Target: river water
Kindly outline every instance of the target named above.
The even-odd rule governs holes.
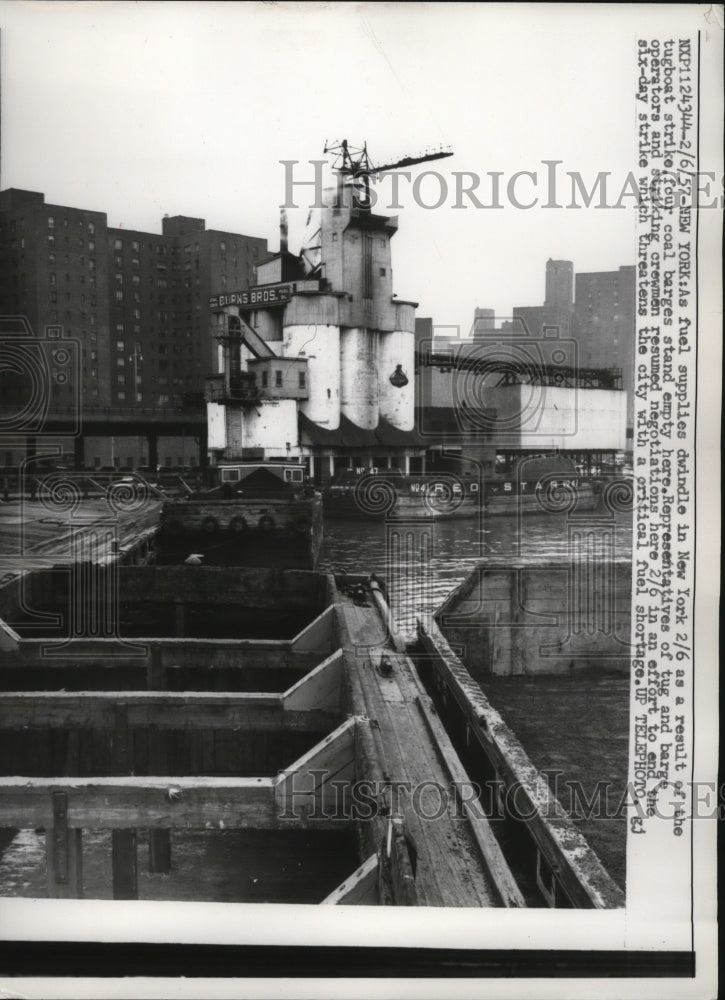
[[[414,636],[416,619],[425,621],[479,562],[505,564],[516,558],[532,563],[568,562],[578,550],[576,539],[586,531],[610,538],[612,557],[617,560],[629,560],[631,554],[632,510],[614,512],[603,510],[566,514],[485,515],[468,519],[410,522],[347,520],[325,520],[320,568],[341,573],[367,574],[373,572],[386,581],[393,612],[401,632],[406,638]]]

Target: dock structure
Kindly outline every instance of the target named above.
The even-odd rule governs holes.
[[[85,573],[94,585],[74,590],[72,578],[87,566],[28,573],[21,588],[1,587],[0,732],[3,765],[0,780],[0,828],[45,829],[49,897],[83,897],[83,830],[101,828],[113,831],[108,880],[117,899],[139,898],[139,842],[148,830],[149,866],[158,873],[174,866],[173,837],[191,830],[308,831],[311,841],[324,830],[352,836],[357,860],[338,884],[319,887],[314,903],[470,907],[544,905],[621,906],[617,889],[563,815],[550,822],[543,810],[529,821],[546,867],[544,896],[524,882],[471,771],[456,750],[436,701],[396,632],[383,587],[373,578],[336,576],[312,571],[184,566],[126,566],[115,563]],[[64,616],[93,623],[111,594],[117,596],[116,616],[92,634],[69,633],[57,624]],[[541,787],[519,762],[509,775],[534,785],[541,806]],[[499,772],[511,746],[504,741],[496,750]],[[451,664],[444,655],[438,662],[438,675]]]

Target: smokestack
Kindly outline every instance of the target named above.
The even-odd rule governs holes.
[[[286,209],[282,206],[280,209],[280,253],[288,253],[288,223]]]

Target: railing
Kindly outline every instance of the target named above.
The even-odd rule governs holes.
[[[227,388],[223,375],[216,379],[207,379],[206,399],[210,402],[222,402],[229,400],[252,403],[260,399],[262,394],[254,379],[246,375],[230,376],[230,383]]]

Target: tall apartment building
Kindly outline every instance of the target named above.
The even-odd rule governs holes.
[[[48,325],[62,327],[63,337],[77,338],[81,345],[81,397],[83,407],[111,407],[124,409],[178,407],[193,399],[201,400],[205,377],[215,368],[216,346],[212,341],[209,296],[227,287],[236,291],[254,283],[254,267],[268,258],[267,240],[239,234],[206,229],[204,220],[182,216],[164,217],[160,234],[108,227],[106,213],[45,203],[44,194],[10,188],[0,193],[0,314],[26,316],[38,337]],[[97,462],[119,464],[119,455],[108,456],[108,443],[97,441],[86,453]],[[141,464],[143,444],[131,448],[131,441],[124,441],[121,460]],[[180,450],[170,440],[159,446],[175,464]],[[68,405],[74,400],[77,387],[67,386]]]
[[[633,393],[636,277],[634,265],[624,265],[615,271],[583,273],[576,274],[574,332],[577,342],[580,365],[594,368],[617,367],[622,368],[622,386],[627,394],[628,408],[628,435],[631,439],[634,415]]]
[[[543,306],[533,306],[513,307],[513,318],[523,320],[530,335],[536,337],[540,335],[543,326],[558,326],[561,337],[570,337],[574,310],[574,274],[572,262],[568,261],[549,259],[546,264],[545,285],[545,300]]]

